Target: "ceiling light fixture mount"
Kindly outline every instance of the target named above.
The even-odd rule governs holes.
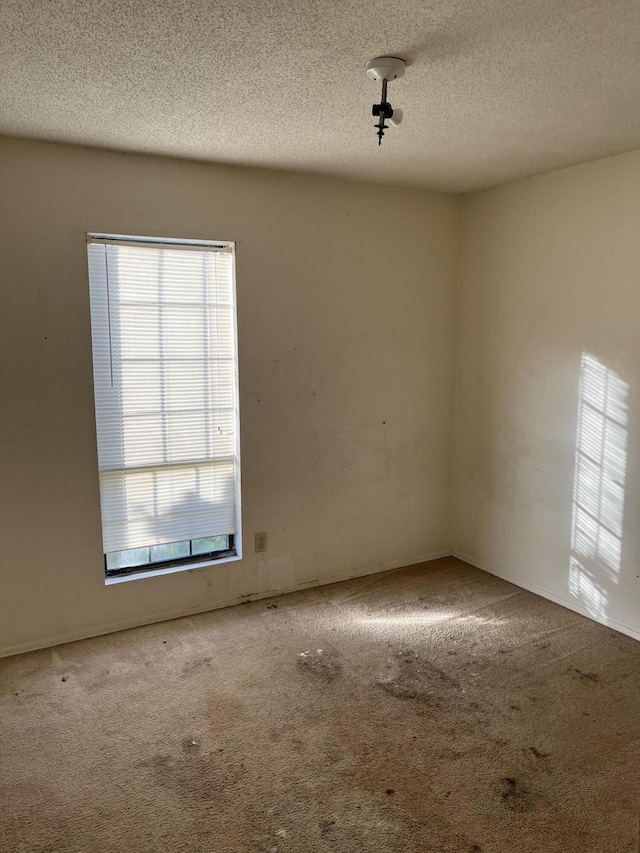
[[[384,123],[387,118],[392,126],[398,126],[403,119],[403,112],[399,109],[394,110],[387,100],[387,87],[389,82],[405,75],[406,63],[402,58],[390,56],[380,56],[369,61],[366,66],[366,75],[375,82],[382,82],[382,89],[381,100],[379,104],[374,104],[372,108],[372,115],[380,120],[373,126],[377,128],[378,144],[380,145],[385,131],[389,127]]]

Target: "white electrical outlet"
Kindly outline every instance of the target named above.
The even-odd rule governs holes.
[[[263,552],[267,550],[267,533],[265,532],[255,533],[255,552]]]

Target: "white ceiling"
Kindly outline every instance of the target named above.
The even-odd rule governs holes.
[[[207,160],[295,170],[361,180],[462,192],[614,153],[640,147],[640,0],[295,0],[0,0],[0,133]],[[390,103],[405,110],[403,127],[388,131],[379,150],[370,111],[380,89],[363,75],[366,60],[386,52],[409,59],[406,77],[389,85]]]

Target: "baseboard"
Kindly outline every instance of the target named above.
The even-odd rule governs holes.
[[[519,577],[490,565],[481,560],[454,549],[451,551],[451,555],[475,567],[487,572],[577,613],[591,620],[611,628],[636,640],[640,640],[640,631],[606,617],[602,619],[596,619],[584,608],[570,599],[558,596]]]
[[[87,627],[76,632],[68,632],[26,643],[18,644],[0,649],[0,658],[51,647],[120,631],[225,608],[247,602],[259,600],[306,589],[359,578],[435,560],[451,555],[450,550],[446,549],[406,559],[389,561],[364,568],[349,570],[333,575],[290,585],[285,587],[238,596],[212,604],[208,603],[203,606],[162,612],[136,619],[125,620],[92,628]]]
[[[501,578],[515,585],[580,614],[593,621],[599,622],[640,642],[640,631],[608,618],[597,620],[584,608],[572,600],[556,595],[511,573],[501,570],[479,559],[455,549],[446,549],[406,559],[389,561],[364,568],[349,570],[329,576],[294,584],[281,588],[234,597],[213,604],[152,614],[142,619],[125,620],[93,628],[87,628],[74,632],[63,633],[43,639],[6,647],[0,651],[0,658],[51,647],[120,631],[225,608],[249,601],[256,601],[306,589],[359,578],[452,556],[488,573]]]

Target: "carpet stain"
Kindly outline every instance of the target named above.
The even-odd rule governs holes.
[[[222,790],[225,783],[225,775],[215,763],[217,756],[212,753],[203,752],[199,743],[191,736],[181,742],[182,756],[176,756],[170,753],[157,753],[147,760],[139,762],[138,766],[148,770],[154,782],[164,788],[172,791],[181,798],[197,802],[207,802],[215,799]]]
[[[201,671],[211,667],[212,661],[212,657],[206,657],[204,658],[200,658],[190,661],[183,665],[181,672],[183,677],[187,677],[194,674],[200,673]]]
[[[583,671],[576,668],[572,668],[572,671],[576,672],[580,677],[583,680],[594,682],[599,680],[599,675],[591,671]]]
[[[329,682],[334,680],[341,675],[342,667],[339,661],[336,657],[325,650],[321,649],[310,650],[299,653],[297,661],[300,668],[313,674]]]
[[[535,746],[530,746],[529,749],[534,756],[539,759],[543,759],[549,757],[551,753],[538,750]]]
[[[505,808],[511,811],[521,813],[530,811],[534,808],[533,798],[530,792],[518,779],[511,777],[505,777],[501,782],[501,800]]]
[[[208,701],[208,713],[210,720],[212,729],[218,737],[229,728],[233,728],[246,715],[246,705],[235,698],[228,695],[222,694],[217,689]]]
[[[320,835],[324,837],[329,833],[336,824],[336,820],[320,820],[318,826],[319,824]]]
[[[375,683],[387,693],[398,698],[408,700],[419,700],[434,703],[455,691],[460,690],[458,681],[433,664],[424,656],[410,649],[401,649],[395,653],[392,660],[388,663],[387,668],[395,671],[378,679]]]

